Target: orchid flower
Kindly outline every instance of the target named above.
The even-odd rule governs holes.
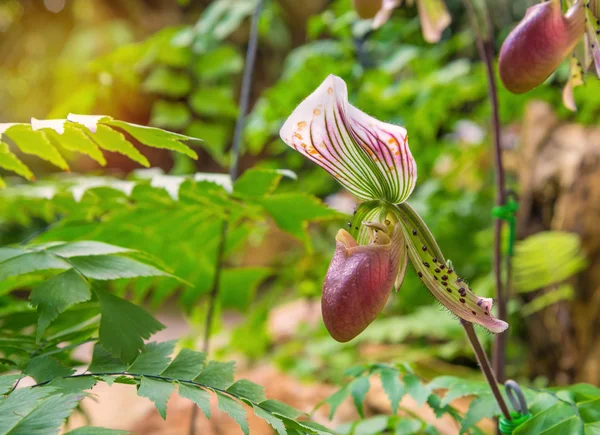
[[[416,2],[422,29],[423,37],[427,42],[434,43],[439,41],[443,32],[452,20],[443,0],[406,0],[407,5],[411,5]],[[354,0],[354,5],[355,9],[361,18],[369,19],[373,18],[373,26],[376,30],[388,21],[394,10],[402,4],[402,0]]]
[[[543,83],[570,54],[570,77],[563,91],[563,104],[573,112],[576,108],[572,89],[583,84],[583,74],[595,63],[596,74],[600,77],[600,47],[598,43],[598,34],[600,34],[600,0],[573,0],[566,3],[568,8],[564,14],[561,5],[561,0],[551,0],[529,7],[523,19],[508,36],[504,42],[499,55],[499,70],[501,79],[508,90],[514,93],[524,93]]]
[[[280,134],[284,142],[327,171],[355,196],[364,201],[357,208],[348,231],[340,229],[336,237],[336,250],[326,275],[322,297],[322,312],[325,325],[334,339],[343,342],[348,341],[360,334],[377,316],[385,305],[393,287],[400,289],[410,259],[422,281],[439,302],[461,319],[481,325],[494,333],[500,333],[508,327],[507,322],[494,318],[490,311],[494,300],[476,296],[445,259],[430,231],[416,212],[405,202],[415,187],[418,169],[409,148],[407,131],[402,127],[382,122],[364,113],[349,103],[346,83],[338,77],[331,75],[299,105],[283,125]]]

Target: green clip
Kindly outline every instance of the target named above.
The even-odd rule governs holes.
[[[508,255],[512,256],[514,252],[514,246],[516,238],[516,213],[519,207],[518,203],[512,198],[509,198],[505,204],[501,206],[497,206],[492,209],[492,216],[507,222],[509,226],[509,238]]]
[[[516,412],[511,412],[511,420],[507,420],[505,417],[501,416],[499,418],[499,429],[502,435],[512,435],[515,429],[524,423],[532,417],[532,413],[523,414]]]

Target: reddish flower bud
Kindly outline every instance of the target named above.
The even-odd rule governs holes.
[[[364,19],[369,19],[373,18],[382,7],[382,0],[353,0],[354,8],[359,16]]]
[[[346,230],[340,229],[336,237],[337,244],[336,251],[329,267],[323,287],[322,302],[322,312],[324,323],[332,337],[337,341],[346,342],[356,337],[373,321],[384,307],[391,292],[401,264],[407,264],[406,250],[400,223],[396,225],[390,237],[382,225],[366,223],[373,231],[373,243],[361,246]]]
[[[534,6],[528,9],[524,18],[505,40],[501,49],[499,59],[499,68],[500,76],[507,89],[514,93],[524,93],[543,83],[569,54],[585,32],[585,11],[583,0],[578,0],[563,16],[559,0],[551,0]]]

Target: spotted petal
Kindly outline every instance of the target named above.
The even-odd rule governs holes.
[[[346,84],[338,77],[330,75],[317,89],[298,106],[281,129],[280,134],[284,142],[315,162],[332,175],[346,188],[357,197],[364,200],[380,199],[397,204],[405,201],[414,188],[417,176],[417,168],[408,146],[408,138],[406,130],[402,127],[382,122],[364,113],[349,103]]]

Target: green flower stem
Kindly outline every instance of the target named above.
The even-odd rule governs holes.
[[[505,420],[510,421],[512,418],[506,403],[498,387],[498,382],[494,374],[487,356],[478,338],[472,323],[461,320],[461,324],[463,327],[469,340],[474,352],[480,368],[486,379],[496,399]]]

